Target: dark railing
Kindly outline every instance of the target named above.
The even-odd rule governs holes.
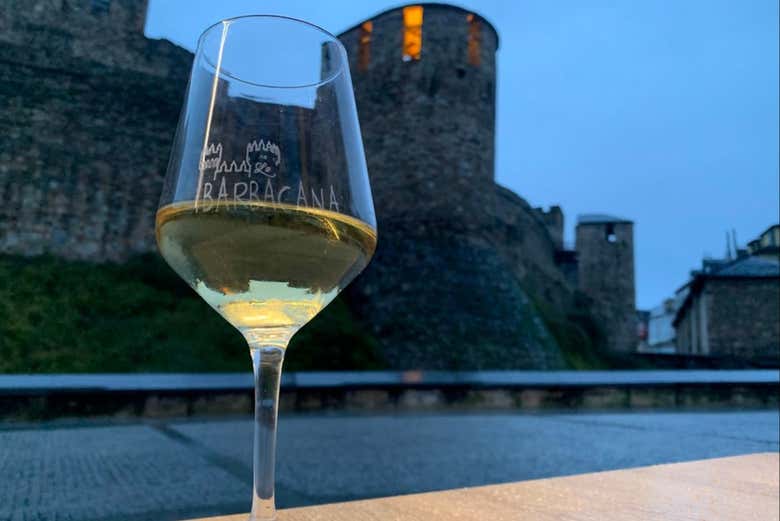
[[[463,371],[300,372],[284,374],[282,384],[282,409],[309,411],[327,409],[356,410],[477,409],[570,409],[732,407],[777,407],[780,373],[776,370],[652,370],[643,371]],[[91,415],[155,416],[245,413],[252,409],[252,375],[247,373],[0,375],[0,418],[27,419]]]
[[[663,370],[627,371],[364,371],[292,372],[283,375],[282,387],[286,389],[349,388],[443,388],[447,387],[502,388],[605,386],[638,386],[680,384],[688,385],[707,384],[780,384],[780,370]],[[122,391],[198,391],[251,390],[253,385],[252,374],[248,371],[244,373],[151,373],[89,374],[0,375],[0,394],[28,394],[70,391],[99,391],[103,392]]]

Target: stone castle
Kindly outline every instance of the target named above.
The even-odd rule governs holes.
[[[538,311],[542,307],[566,312],[583,307],[602,327],[606,346],[619,353],[636,349],[632,222],[604,215],[581,216],[577,226],[575,251],[563,246],[564,215],[559,207],[539,210],[494,181],[495,59],[499,38],[491,24],[477,14],[446,4],[419,4],[388,10],[339,35],[348,52],[379,226],[379,247],[373,263],[348,291],[353,311],[379,339],[389,366],[400,368],[560,368],[566,365],[556,339]],[[145,2],[129,0],[13,0],[0,23],[0,62],[3,144],[0,150],[0,252],[29,255],[46,253],[96,261],[117,261],[154,249],[153,220],[192,55],[167,41],[144,38]]]

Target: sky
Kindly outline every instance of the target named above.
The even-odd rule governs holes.
[[[780,219],[778,48],[778,2],[774,0],[665,0],[625,1],[473,0],[454,4],[479,13],[496,27],[500,38],[497,66],[496,180],[537,206],[561,205],[566,216],[566,239],[572,243],[577,214],[607,213],[635,221],[637,307],[652,308],[686,282],[690,270],[699,266],[704,256],[722,257],[726,251],[725,232],[734,229],[741,246]],[[281,0],[150,0],[145,32],[149,38],[165,38],[193,51],[201,30],[222,19],[243,14],[281,14],[311,21],[336,34],[379,12],[404,4],[384,0],[337,1]]]

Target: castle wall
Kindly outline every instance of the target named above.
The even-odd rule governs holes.
[[[97,260],[121,260],[133,254],[154,250],[154,218],[189,67],[190,54],[164,41],[147,40],[136,30],[141,2],[111,1],[109,13],[92,14],[88,9],[89,2],[61,2],[54,1],[12,2],[11,16],[3,18],[0,34],[0,132],[3,136],[0,162],[0,252],[30,255],[48,253],[70,258]]]
[[[523,287],[539,301],[563,313],[570,307],[575,286],[570,283],[555,261],[558,244],[542,217],[522,198],[506,188],[496,185],[496,196],[493,203],[485,210],[489,217],[486,229],[496,250],[508,261],[508,267],[521,282]]]
[[[563,240],[564,236],[564,216],[560,206],[552,206],[547,210],[540,208],[535,209],[538,215],[544,223],[557,251],[563,250],[564,248]]]
[[[187,75],[192,55],[183,49],[164,40],[147,39],[143,34],[147,7],[147,0],[110,0],[104,3],[108,9],[98,8],[99,3],[88,0],[5,0],[0,20],[0,42],[34,49],[32,56],[37,64],[64,70],[62,59],[79,59],[112,68],[126,70],[163,78],[181,79]]]

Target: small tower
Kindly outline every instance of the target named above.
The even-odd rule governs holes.
[[[543,208],[536,208],[537,215],[542,219],[553,243],[556,251],[560,251],[564,249],[563,241],[564,221],[564,217],[563,212],[560,206],[555,205],[546,210]]]
[[[612,216],[600,214],[579,215],[576,231],[576,248],[578,256],[578,281],[579,289],[593,300],[594,313],[604,327],[607,347],[614,352],[633,352],[637,346],[635,300],[634,248],[633,231],[633,222]]]

